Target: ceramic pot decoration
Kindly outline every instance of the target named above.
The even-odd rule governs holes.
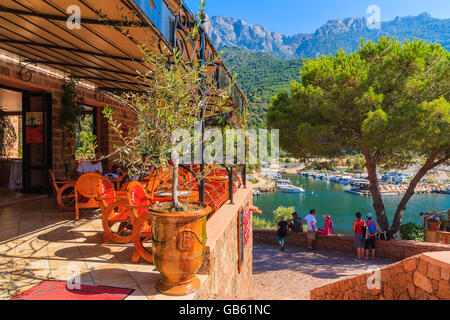
[[[157,269],[161,273],[162,277],[157,286],[159,292],[166,295],[177,296],[187,295],[196,291],[200,286],[200,280],[196,277],[196,273],[200,268],[203,262],[205,254],[205,247],[207,238],[206,233],[206,223],[207,217],[211,210],[209,206],[199,203],[189,203],[188,207],[193,205],[196,209],[195,211],[173,212],[163,212],[151,211],[152,217],[152,247],[154,263]]]

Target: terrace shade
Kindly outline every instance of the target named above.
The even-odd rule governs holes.
[[[152,49],[161,51],[184,43],[187,55],[190,50],[181,38],[190,30],[177,30],[187,26],[186,21],[196,21],[193,16],[175,0],[154,0],[150,1],[114,0],[103,1],[89,0],[3,0],[0,6],[0,48],[21,58],[23,65],[34,64],[46,65],[94,85],[100,90],[112,92],[131,91],[145,91],[145,84],[135,77],[140,73],[146,73],[150,69],[141,61],[143,54],[137,44],[150,44]],[[217,78],[218,87],[223,82],[222,77],[231,78],[208,38],[202,32],[204,43],[201,47],[203,56],[213,57],[214,66],[209,68],[212,75]],[[75,20],[69,19],[72,15],[71,5],[80,8],[81,20],[80,28],[70,29]],[[236,86],[233,90],[233,103],[242,110],[244,99],[241,90]]]

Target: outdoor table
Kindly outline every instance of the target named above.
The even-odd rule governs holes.
[[[162,193],[157,193],[156,196],[163,197],[171,197],[172,195],[172,193],[170,192],[160,192]],[[180,196],[185,196],[189,195],[190,192],[188,191],[177,191],[177,195]]]
[[[116,174],[114,174],[108,173],[103,176],[107,177],[114,185],[114,187],[116,191],[120,190],[120,185],[124,178],[123,176],[119,176]]]

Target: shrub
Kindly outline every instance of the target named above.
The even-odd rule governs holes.
[[[400,230],[401,238],[404,240],[409,240],[425,242],[425,233],[421,225],[416,223],[409,223],[401,225]]]
[[[295,208],[293,207],[285,207],[281,206],[274,210],[273,213],[273,219],[274,220],[270,221],[258,215],[253,215],[253,229],[257,229],[276,230],[279,221],[279,217],[283,215],[284,216],[286,220],[290,218],[293,212],[295,212]]]
[[[275,223],[267,220],[261,217],[254,215],[253,216],[253,229],[263,229],[267,230],[276,229],[276,227]]]
[[[257,178],[255,178],[250,181],[252,184],[256,184],[260,182],[259,181]]]
[[[295,208],[293,207],[287,207],[281,206],[274,210],[273,213],[273,220],[275,224],[278,224],[280,215],[281,216],[284,216],[286,220],[290,218],[293,212],[295,212]]]

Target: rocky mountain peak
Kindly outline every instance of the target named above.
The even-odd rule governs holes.
[[[224,16],[215,16],[208,18],[205,24],[205,29],[216,48],[233,47],[254,51],[263,51],[283,58],[298,57],[315,57],[322,54],[334,53],[340,48],[350,52],[358,48],[360,37],[370,40],[376,40],[382,35],[396,36],[401,41],[417,37],[429,41],[438,41],[446,48],[450,46],[448,31],[450,27],[450,19],[437,19],[432,17],[427,13],[423,13],[417,16],[398,17],[389,22],[382,22],[382,29],[368,29],[366,17],[338,19],[329,20],[313,33],[300,33],[290,36],[271,31],[261,25],[252,25],[242,20]]]

